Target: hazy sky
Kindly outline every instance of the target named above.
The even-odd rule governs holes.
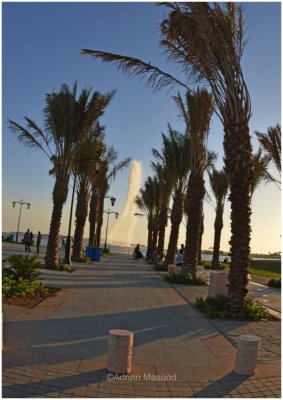
[[[138,57],[175,75],[181,76],[177,66],[168,63],[160,50],[158,24],[164,16],[165,7],[156,7],[153,3],[2,3],[3,33],[3,108],[2,112],[3,132],[3,168],[2,181],[3,187],[2,202],[3,208],[2,231],[16,230],[19,208],[12,208],[12,201],[23,198],[32,204],[30,210],[23,209],[20,231],[30,227],[35,233],[38,229],[48,234],[52,207],[51,196],[54,180],[48,174],[50,163],[43,153],[30,151],[17,141],[7,129],[7,118],[23,123],[23,117],[28,116],[42,126],[42,120],[45,94],[58,89],[63,82],[72,86],[77,79],[80,88],[90,86],[103,92],[117,88],[117,93],[105,113],[102,122],[106,127],[108,144],[114,145],[121,159],[129,156],[142,162],[143,182],[150,173],[151,148],[161,148],[161,131],[165,132],[168,121],[176,129],[182,130],[183,126],[171,97],[177,92],[178,88],[154,93],[137,79],[127,77],[113,67],[80,55],[81,48],[99,49]],[[280,42],[280,3],[244,3],[248,42],[242,64],[251,97],[253,115],[250,122],[250,131],[253,138],[254,151],[258,146],[253,130],[265,132],[267,128],[281,121]],[[280,247],[280,191],[273,183],[256,190],[252,203],[252,252],[278,251]],[[223,166],[223,129],[217,118],[213,117],[207,146],[219,154],[217,166]],[[109,193],[118,199],[113,210],[120,211],[126,199],[129,174],[129,168],[115,178]],[[206,203],[205,208],[205,231],[203,239],[203,249],[213,246],[214,209]],[[229,218],[230,210],[227,201],[221,249],[227,251],[230,234]],[[139,218],[139,228],[133,236],[133,242],[146,243],[146,218]],[[66,234],[70,204],[69,199],[63,212],[61,234]],[[182,226],[180,241],[184,241],[184,230]],[[110,204],[106,198],[105,209]],[[89,236],[87,224],[85,236]]]

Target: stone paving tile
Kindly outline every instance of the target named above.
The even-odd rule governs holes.
[[[51,305],[41,308],[46,318],[41,321],[38,308],[35,317],[37,324],[33,323],[32,310],[28,315],[15,313],[17,321],[10,318],[8,329],[12,328],[13,324],[26,323],[24,334],[18,336],[17,340],[22,347],[9,349],[9,353],[4,351],[3,397],[170,397],[211,397],[212,393],[218,397],[235,397],[245,394],[263,396],[264,392],[280,398],[280,379],[278,371],[278,345],[280,338],[278,334],[278,325],[269,326],[266,338],[274,332],[273,347],[264,359],[267,364],[260,364],[253,379],[238,377],[231,373],[233,367],[229,358],[233,360],[235,356],[235,348],[231,345],[233,331],[237,336],[240,329],[246,329],[248,325],[227,326],[223,327],[211,322],[188,304],[184,294],[181,296],[145,264],[136,264],[124,257],[112,259],[108,266],[108,259],[91,269],[84,266],[77,271],[76,280],[65,280],[67,296],[52,309]],[[133,373],[142,377],[140,381],[106,381],[106,369],[107,333],[112,327],[128,327],[135,331],[135,340]],[[177,382],[144,381],[143,373],[155,375],[176,373]],[[64,318],[63,326],[57,324]],[[190,287],[190,296],[195,295]],[[81,284],[84,290],[78,290]]]
[[[211,324],[217,328],[219,332],[223,335],[236,347],[237,337],[243,334],[252,334],[261,337],[261,344],[258,357],[258,362],[267,362],[273,360],[281,360],[281,321],[262,321],[258,322],[246,321],[231,321],[211,320]],[[206,297],[209,290],[205,287],[188,287],[184,285],[172,285],[177,292],[189,303],[193,304],[196,298],[196,297]]]

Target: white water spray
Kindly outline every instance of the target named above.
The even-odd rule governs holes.
[[[109,234],[108,242],[111,244],[119,244],[123,243],[124,245],[128,246],[133,243],[134,239],[133,237],[133,233],[135,229],[138,222],[138,218],[134,216],[134,213],[140,212],[137,207],[134,201],[136,196],[137,196],[141,187],[142,172],[141,161],[132,160],[130,174],[129,178],[128,193],[126,202],[118,218],[110,229]]]

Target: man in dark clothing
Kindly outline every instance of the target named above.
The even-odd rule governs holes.
[[[25,251],[31,252],[30,248],[31,238],[29,229],[27,229],[27,230],[24,234],[24,241],[25,247]]]
[[[41,231],[38,231],[37,240],[36,242],[37,246],[37,253],[39,253],[39,249],[41,241],[42,236],[40,232]]]

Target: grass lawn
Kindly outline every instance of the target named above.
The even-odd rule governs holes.
[[[252,260],[250,266],[249,270],[252,276],[253,275],[258,276],[270,279],[279,279],[281,276],[281,260]],[[204,261],[202,262],[206,265],[210,265],[212,261]],[[229,269],[229,264],[224,264],[225,266],[225,270]]]
[[[251,275],[254,275],[264,277],[270,279],[279,279],[281,276],[281,260],[253,260],[252,259],[250,268],[249,268]]]

